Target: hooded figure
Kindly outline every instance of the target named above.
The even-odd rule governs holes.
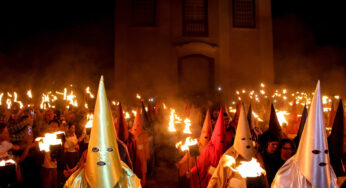
[[[307,117],[308,114],[307,109],[305,104],[301,118],[299,127],[297,135],[294,139],[295,144],[296,142],[297,148],[299,145],[300,140],[304,127]]]
[[[124,117],[121,103],[119,103],[118,110],[118,114],[117,119],[116,128],[118,128],[117,133],[118,137],[127,147],[128,152],[130,156],[131,161],[134,166],[136,158],[137,146],[136,141],[133,134],[128,131],[128,128]]]
[[[200,154],[203,150],[208,144],[211,138],[212,133],[212,129],[211,118],[209,110],[208,110],[206,114],[206,116],[204,122],[199,139],[198,138],[198,143]],[[181,176],[185,176],[186,172],[195,165],[195,161],[194,158],[191,157],[189,152],[187,152],[183,157],[176,165],[179,170],[179,175]]]
[[[134,136],[136,140],[137,146],[137,151],[136,160],[134,166],[134,170],[137,176],[141,178],[141,182],[144,186],[146,181],[147,163],[147,159],[148,161],[150,157],[149,145],[149,141],[148,134],[146,130],[144,130],[142,123],[141,116],[139,108],[137,108],[136,116],[134,122],[132,129],[130,131]]]
[[[269,127],[268,131],[269,131],[277,136],[280,140],[286,137],[282,131],[281,127],[278,120],[275,109],[273,104],[271,104],[271,112],[270,116]]]
[[[336,113],[335,117],[331,134],[328,137],[328,142],[330,150],[330,159],[331,165],[332,165],[337,177],[344,176],[345,176],[345,169],[343,168],[343,164],[342,160],[344,155],[344,130],[345,122],[344,115],[344,111],[343,107],[342,100],[340,100]]]
[[[191,182],[190,186],[195,188],[200,187],[199,184],[200,182],[202,188],[208,187],[207,186],[210,178],[212,174],[214,169],[217,167],[219,160],[224,152],[226,148],[225,147],[225,127],[223,117],[223,112],[221,107],[220,111],[211,139],[208,144],[203,150],[197,160],[197,164],[191,170]],[[197,172],[197,168],[198,166],[198,170]]]
[[[335,113],[333,102],[331,105],[331,109],[328,115],[328,118],[327,127],[332,127],[333,125],[334,119],[336,115],[336,111]]]
[[[255,157],[255,152],[252,141],[251,136],[250,130],[244,107],[242,104],[241,106],[239,117],[236,134],[235,136],[234,145],[225,152],[221,158],[219,163],[212,176],[209,182],[208,187],[209,188],[238,187],[236,188],[246,187],[246,178],[242,178],[240,174],[231,170],[230,166],[234,167],[242,161],[249,161]],[[233,157],[235,159],[235,163],[229,165],[229,157]]]
[[[272,184],[272,188],[313,188],[331,188],[338,187],[337,180],[329,160],[329,153],[326,132],[323,116],[323,110],[320,87],[320,82],[318,81],[314,96],[310,108],[301,138],[297,153],[293,156],[281,167],[276,175]]]
[[[103,77],[101,77],[95,108],[94,117],[87,154],[85,167],[80,168],[74,173],[70,177],[65,183],[65,187],[82,188],[95,188],[100,187],[105,188],[122,187],[120,188],[135,187],[141,187],[140,181],[127,165],[120,160],[116,138],[116,133],[112,121],[111,112],[108,103],[103,80]]]

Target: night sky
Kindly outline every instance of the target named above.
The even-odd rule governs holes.
[[[0,2],[0,53],[1,73],[0,86],[3,88],[7,86],[18,87],[24,84],[33,87],[60,87],[67,82],[82,83],[92,82],[97,83],[100,73],[105,74],[107,80],[114,80],[114,1],[61,1],[52,0],[43,2],[15,1]],[[344,26],[346,15],[345,6],[338,1],[326,1],[272,0],[274,53],[276,83],[297,86],[304,86],[313,84],[318,79],[327,82],[331,89],[336,90],[345,83],[346,37],[346,30]],[[339,83],[334,85],[334,81]]]

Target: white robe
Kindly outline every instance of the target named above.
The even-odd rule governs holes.
[[[303,175],[299,170],[296,161],[294,157],[291,157],[279,170],[276,175],[272,183],[271,188],[312,188],[314,187]],[[331,180],[332,180],[331,184],[328,188],[335,188],[339,187],[337,184],[337,179],[332,169],[331,172]]]

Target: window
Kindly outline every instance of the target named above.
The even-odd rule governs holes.
[[[208,2],[207,0],[183,0],[183,35],[186,36],[192,36],[201,37],[208,36]]]
[[[155,26],[156,22],[156,0],[132,0],[132,25],[137,26]]]
[[[233,27],[246,28],[255,28],[255,0],[233,0]]]

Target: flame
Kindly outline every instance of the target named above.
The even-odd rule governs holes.
[[[176,144],[176,148],[177,148],[181,147],[179,148],[183,151],[185,151],[189,150],[189,146],[196,145],[197,143],[197,139],[192,139],[191,137],[187,137],[184,144],[182,143],[184,142],[180,141],[177,143]]]
[[[78,107],[78,104],[76,98],[76,94],[75,96],[72,90],[69,95],[66,96],[66,100],[70,102],[68,103],[73,106]],[[64,94],[65,96],[65,93]]]
[[[178,117],[175,113],[175,110],[173,109],[171,109],[170,119],[169,123],[169,127],[168,128],[169,132],[176,132],[175,125],[177,123],[181,123],[182,119]]]
[[[2,105],[2,98],[4,94],[2,92],[0,95],[0,105]]]
[[[166,103],[162,103],[163,105],[163,109],[166,109],[167,108],[165,104]]]
[[[255,112],[252,112],[253,116],[260,122],[262,122],[264,121],[260,118],[259,117]]]
[[[137,92],[136,97],[137,99],[141,99],[141,97]]]
[[[50,133],[46,133],[44,137],[39,137],[34,140],[40,143],[39,144],[40,151],[44,151],[49,152],[50,150],[49,146],[52,145],[61,145],[62,143],[61,139],[57,139],[57,135],[65,132],[61,131],[57,131],[59,132]]]
[[[31,89],[27,91],[27,96],[32,99],[32,93]]]
[[[88,108],[88,104],[86,102],[84,106],[87,110]]]
[[[290,114],[286,111],[277,111],[277,114],[276,112],[278,120],[281,127],[285,122],[286,126],[288,123],[285,117],[285,115],[289,115]]]
[[[12,99],[12,94],[8,92],[7,93],[8,97],[11,97]]]
[[[16,102],[17,102],[17,98],[18,96],[16,92],[14,92],[14,97],[13,101]]]
[[[333,97],[338,100],[340,99],[340,96],[336,95]]]
[[[86,93],[89,94],[90,98],[94,98],[94,95],[90,92],[90,88],[89,85],[86,89]]]
[[[112,103],[114,106],[119,105],[119,102],[113,101],[112,102]]]
[[[264,169],[261,167],[259,162],[254,158],[251,159],[251,161],[240,161],[240,165],[234,168],[231,166],[234,166],[236,162],[234,158],[232,156],[226,155],[225,154],[226,160],[225,166],[229,167],[232,171],[237,172],[244,178],[251,177],[256,177],[261,176],[261,175],[266,173]]]
[[[67,100],[67,90],[68,89],[64,88],[64,93],[63,94],[64,98],[62,99]]]
[[[3,167],[9,164],[11,165],[12,164],[16,164],[16,163],[13,159],[10,159],[6,160],[0,160],[0,167]]]
[[[132,110],[133,115],[136,116],[137,113],[136,110]]]
[[[261,83],[260,85],[263,89],[265,87],[264,83]]]
[[[91,113],[87,114],[87,122],[85,126],[85,128],[91,128],[92,127],[93,119],[93,115],[94,114]]]
[[[186,118],[184,121],[185,127],[183,131],[184,134],[192,134],[190,127],[191,127],[191,123],[190,119]]]
[[[12,105],[12,103],[11,99],[7,99],[6,104],[7,104],[7,108],[10,109]]]
[[[129,119],[130,118],[130,114],[127,112],[125,112],[125,119]]]

